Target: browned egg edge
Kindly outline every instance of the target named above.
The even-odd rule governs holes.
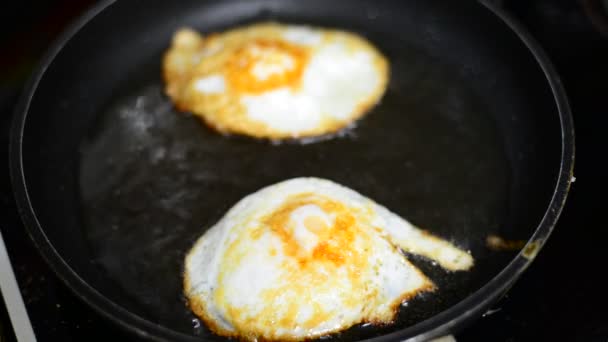
[[[194,294],[190,294],[191,283],[186,269],[188,263],[187,261],[197,248],[198,245],[202,243],[202,239],[199,239],[187,254],[185,259],[186,263],[183,274],[183,291],[186,298],[187,307],[199,318],[204,322],[207,328],[217,335],[242,341],[251,341],[266,342],[283,341],[294,342],[307,341],[315,339],[340,332],[359,324],[369,324],[380,327],[391,325],[399,312],[401,304],[413,298],[417,295],[426,292],[432,292],[438,289],[436,285],[423,273],[413,264],[414,270],[420,277],[424,278],[426,284],[420,288],[410,292],[403,294],[391,304],[392,315],[393,319],[390,321],[382,321],[363,318],[359,322],[354,322],[349,326],[342,327],[321,333],[302,337],[294,337],[284,336],[278,337],[268,336],[264,334],[260,335],[253,333],[244,333],[236,331],[230,331],[219,326],[207,312],[208,311],[204,302]],[[403,258],[409,261],[405,255],[401,254]],[[389,240],[389,244],[393,247],[399,249],[395,247]]]
[[[166,60],[173,45],[169,46],[164,53],[162,59],[162,77],[165,84],[164,91],[165,95],[170,98],[176,110],[180,112],[189,113],[199,118],[206,126],[223,135],[234,134],[244,135],[259,139],[277,140],[311,138],[334,134],[354,124],[364,116],[370,112],[381,100],[387,90],[390,77],[390,69],[388,59],[367,39],[358,35],[354,35],[360,40],[364,42],[374,54],[374,63],[381,77],[380,83],[373,92],[369,95],[367,101],[360,102],[355,111],[345,120],[336,120],[322,127],[295,133],[278,131],[269,127],[263,123],[250,120],[239,120],[239,124],[220,125],[212,120],[204,113],[193,112],[188,109],[188,104],[182,101],[177,94],[173,94],[169,89],[169,84],[170,78]],[[223,32],[213,32],[206,35],[211,36],[219,34]],[[324,29],[328,31],[335,31],[337,30]],[[256,126],[253,130],[251,126]]]

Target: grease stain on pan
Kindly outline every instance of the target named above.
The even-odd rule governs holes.
[[[543,240],[542,239],[538,239],[528,243],[524,248],[522,252],[523,257],[529,260],[533,260],[537,255],[541,248],[543,244]]]
[[[490,250],[497,251],[519,251],[525,246],[526,242],[525,240],[514,240],[506,239],[498,235],[491,234],[486,237],[486,245]]]

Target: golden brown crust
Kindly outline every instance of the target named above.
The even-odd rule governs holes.
[[[189,296],[186,294],[188,306],[193,313],[201,319],[212,332],[218,335],[243,341],[285,341],[298,342],[305,341],[336,333],[349,328],[350,327],[341,327],[320,334],[308,336],[303,338],[297,338],[281,336],[282,337],[271,337],[262,335],[248,334],[244,334],[234,331],[230,331],[223,328],[218,325],[211,316],[207,314],[204,302],[199,298],[195,296]],[[424,292],[431,292],[436,290],[435,285],[430,281],[417,291],[410,293],[405,293],[391,305],[393,313],[393,319],[389,321],[385,321],[362,318],[359,322],[352,323],[352,326],[359,324],[369,323],[378,326],[385,326],[394,323],[394,319],[399,312],[401,304],[412,299],[417,295]]]
[[[187,268],[192,254],[202,242],[200,238],[188,253],[186,257],[186,268],[183,275],[183,288],[187,303],[192,312],[201,319],[212,332],[219,335],[245,341],[304,341],[339,332],[349,328],[358,324],[369,323],[380,326],[390,325],[393,322],[400,309],[401,304],[424,292],[431,292],[436,290],[435,284],[418,269],[414,266],[413,270],[423,281],[423,285],[412,291],[404,293],[390,304],[392,314],[386,320],[378,319],[371,319],[364,316],[358,321],[353,323],[349,326],[338,327],[332,330],[300,338],[283,335],[279,336],[262,333],[260,334],[249,331],[239,331],[238,326],[234,331],[225,329],[216,322],[216,318],[212,317],[209,313],[209,309],[200,294],[191,293],[192,285],[189,277]],[[391,244],[390,246],[398,252],[398,247]],[[273,217],[266,218],[272,221]],[[300,200],[306,200],[305,196]],[[330,202],[325,205],[331,205]]]
[[[290,224],[287,219],[293,211],[303,206],[314,204],[327,213],[331,213],[335,220],[330,224],[313,220],[302,220],[308,230],[317,234],[321,248],[324,241],[330,242],[335,237],[340,239],[334,245],[342,252],[349,252],[348,257],[349,264],[355,264],[354,270],[368,269],[365,261],[371,259],[368,254],[357,255],[363,250],[368,251],[365,246],[356,249],[349,242],[356,237],[366,241],[368,229],[358,230],[355,220],[351,215],[371,215],[367,208],[349,208],[344,204],[312,192],[301,192],[291,196],[272,211],[263,213],[256,220],[262,224],[245,231],[226,245],[221,258],[232,262],[223,262],[217,265],[218,273],[214,292],[202,294],[194,292],[191,276],[196,269],[193,262],[200,259],[196,252],[209,245],[205,236],[198,239],[186,256],[183,277],[183,289],[189,308],[216,334],[242,340],[275,341],[279,340],[292,341],[300,341],[320,337],[341,331],[362,323],[371,323],[375,325],[387,325],[393,322],[403,303],[423,292],[435,291],[436,285],[417,268],[412,265],[413,278],[419,279],[418,286],[410,286],[410,291],[387,303],[383,300],[377,302],[378,288],[372,288],[368,292],[364,277],[349,280],[354,292],[360,294],[352,298],[346,298],[339,310],[318,310],[314,306],[312,318],[304,323],[298,321],[298,326],[306,331],[313,331],[332,317],[323,317],[324,313],[339,314],[341,309],[360,303],[366,303],[358,314],[356,321],[351,321],[330,331],[319,332],[302,338],[279,334],[271,329],[264,330],[259,326],[270,327],[278,326],[271,320],[276,318],[276,322],[286,318],[289,322],[280,325],[290,328],[298,309],[298,303],[291,301],[282,314],[274,316],[269,320],[265,320],[284,303],[272,303],[273,298],[278,296],[272,290],[259,292],[259,300],[269,307],[270,313],[264,313],[265,308],[254,317],[250,317],[248,312],[241,312],[229,303],[223,293],[224,283],[222,279],[231,269],[231,265],[239,264],[239,259],[230,256],[231,247],[238,251],[238,241],[249,241],[259,239],[262,235],[262,230],[270,230],[280,239],[282,253],[289,256],[291,260],[303,260],[322,263],[329,268],[333,265],[339,266],[344,264],[344,259],[334,255],[335,250],[320,248],[317,254],[304,255],[301,246],[294,245],[292,233],[283,228]],[[288,274],[292,278],[282,277],[285,282],[278,287],[280,294],[301,286],[309,286],[321,276],[305,277],[307,266],[293,264],[294,272]],[[307,291],[300,289],[297,293],[307,298],[305,303],[314,303],[314,291]],[[386,244],[381,245],[404,258],[398,247],[385,238]],[[219,322],[225,318],[233,329],[228,329]],[[383,306],[381,312],[377,311],[376,302]],[[382,234],[379,228],[370,227],[376,233]],[[313,292],[313,297],[307,297],[306,292]],[[331,285],[331,281],[321,281]],[[217,308],[221,309],[219,318]],[[370,218],[362,220],[366,223]],[[304,277],[307,281],[301,281]]]

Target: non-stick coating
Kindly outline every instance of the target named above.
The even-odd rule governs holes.
[[[295,176],[326,177],[369,196],[407,219],[472,251],[477,266],[468,273],[448,273],[422,259],[410,256],[441,288],[436,293],[416,298],[404,307],[396,324],[384,328],[358,327],[336,338],[349,339],[371,337],[411,326],[444,310],[474,292],[502,270],[515,254],[490,251],[483,245],[488,234],[497,234],[509,239],[528,239],[534,232],[550,202],[560,167],[561,140],[559,114],[544,74],[525,46],[498,18],[480,4],[437,1],[392,2],[388,1],[189,1],[171,2],[161,1],[121,1],[107,8],[66,44],[42,78],[29,109],[23,135],[23,167],[29,198],[48,240],[73,271],[104,296],[142,318],[187,335],[214,337],[188,312],[181,295],[181,269],[184,255],[193,242],[241,197],[264,186]],[[162,92],[160,57],[176,28],[188,25],[207,33],[262,19],[343,28],[363,34],[388,56],[392,67],[388,93],[376,108],[342,136],[309,144],[287,143],[278,145],[246,138],[217,135],[190,115],[176,112]]]

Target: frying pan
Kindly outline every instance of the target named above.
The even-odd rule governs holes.
[[[240,198],[264,186],[296,176],[316,176],[332,180],[359,191],[416,224],[472,252],[477,264],[468,272],[446,272],[421,257],[406,255],[440,287],[435,293],[418,296],[403,306],[394,324],[382,327],[359,325],[328,339],[422,340],[453,332],[478,317],[505,293],[535,257],[554,227],[570,187],[574,155],[574,131],[566,97],[557,75],[542,51],[527,33],[502,10],[489,3],[429,0],[395,1],[254,0],[186,1],[141,0],[99,3],[59,39],[29,83],[21,101],[12,132],[11,157],[12,180],[22,218],[37,248],[57,274],[77,295],[108,318],[140,336],[161,340],[219,340],[186,309],[180,288],[183,257],[194,241]],[[175,30],[187,25],[204,32],[220,31],[237,25],[266,20],[334,27],[360,33],[375,43],[391,62],[391,79],[386,95],[371,113],[338,137],[309,144],[290,142],[277,145],[261,140],[216,134],[190,114],[176,112],[162,92],[159,61]],[[489,235],[528,242],[520,251],[496,251],[485,246]]]

